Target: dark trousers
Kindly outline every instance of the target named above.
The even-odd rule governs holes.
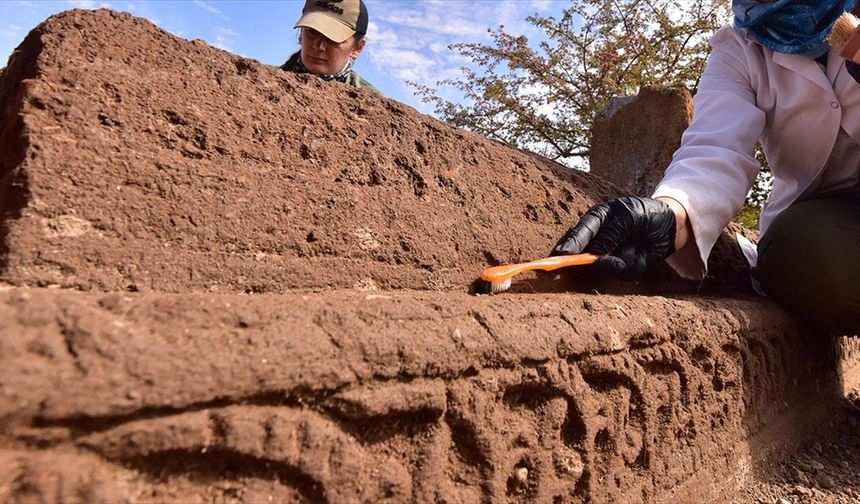
[[[758,245],[759,254],[756,275],[767,293],[785,308],[830,333],[841,335],[860,335],[860,198],[843,197],[807,200],[793,205],[776,218]]]

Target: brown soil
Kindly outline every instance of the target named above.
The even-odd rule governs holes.
[[[678,284],[665,269],[642,285],[589,284],[580,269],[560,281],[534,276],[506,295],[474,297],[464,291],[486,265],[541,257],[586,207],[621,191],[597,178],[444,125],[401,104],[347,87],[297,76],[194,42],[183,41],[134,16],[103,11],[70,11],[49,19],[30,34],[0,73],[0,376],[0,502],[88,502],[153,501],[334,502],[612,502],[730,500],[771,460],[780,460],[827,419],[841,393],[834,345],[769,302],[747,296],[747,271],[728,231],[714,252],[710,278],[700,285]]]
[[[755,480],[745,487],[740,496],[734,501],[738,504],[751,503],[782,504],[852,504],[860,502],[860,433],[860,403],[855,398],[853,403],[848,403],[832,418],[822,425],[815,441],[809,443],[796,453],[760,474]]]

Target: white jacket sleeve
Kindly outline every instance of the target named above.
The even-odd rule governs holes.
[[[681,144],[653,196],[665,196],[675,199],[686,209],[693,231],[698,254],[677,253],[668,259],[669,264],[683,277],[690,279],[703,279],[707,271],[707,259],[722,230],[742,207],[747,193],[755,180],[760,164],[754,156],[754,148],[765,127],[766,114],[756,106],[756,97],[749,69],[749,58],[754,56],[730,27],[724,27],[711,38],[712,51],[695,97],[695,108],[692,122],[683,135]]]

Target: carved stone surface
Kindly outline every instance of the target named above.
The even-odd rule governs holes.
[[[592,143],[590,158],[590,172],[620,186],[628,194],[650,196],[663,175],[680,143],[682,134],[692,119],[693,101],[689,91],[683,86],[665,88],[642,87],[636,97],[614,98],[608,108],[596,116],[592,129]]]
[[[462,502],[520,500],[540,502],[632,502],[730,496],[757,464],[790,448],[816,426],[840,392],[834,348],[808,338],[775,306],[759,301],[571,294],[476,297],[449,293],[387,292],[372,294],[353,291],[288,295],[98,294],[15,288],[0,294],[0,465],[0,500],[23,500],[32,495],[69,495],[71,500],[150,499],[339,502]]]

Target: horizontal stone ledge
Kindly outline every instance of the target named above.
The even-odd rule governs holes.
[[[256,295],[86,293],[44,289],[9,288],[0,295],[0,439],[16,452],[6,455],[10,467],[60,474],[74,469],[49,463],[52,451],[84,461],[108,481],[137,481],[138,488],[166,491],[157,478],[166,471],[182,483],[179,498],[197,495],[232,462],[246,468],[279,498],[344,502],[389,499],[393,502],[527,498],[543,501],[629,502],[728,497],[753,467],[803,439],[831,409],[840,392],[836,343],[809,333],[769,301],[753,298],[658,297],[582,294],[473,296],[423,291],[343,291]],[[111,486],[104,495],[128,495],[129,488]]]

